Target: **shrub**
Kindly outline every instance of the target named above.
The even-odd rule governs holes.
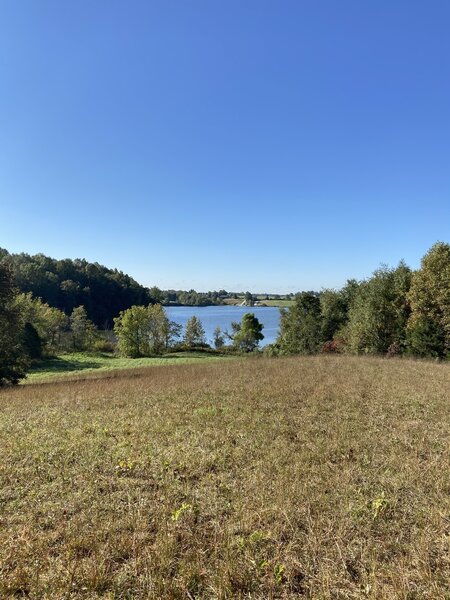
[[[116,348],[116,346],[111,340],[103,339],[99,339],[94,342],[92,347],[93,351],[97,352],[114,353]]]

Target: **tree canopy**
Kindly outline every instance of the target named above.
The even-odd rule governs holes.
[[[252,312],[244,314],[240,323],[232,322],[232,328],[233,332],[231,336],[232,338],[233,346],[237,349],[244,352],[251,352],[256,349],[260,341],[264,339],[264,335],[262,333],[263,326]]]
[[[119,316],[114,319],[114,331],[118,340],[118,347],[119,351],[122,355],[134,358],[160,354],[167,349],[172,340],[171,338],[179,334],[179,330],[168,318],[162,306],[158,304],[154,305],[142,306],[134,306],[129,309],[121,312]]]
[[[184,344],[191,347],[200,346],[206,345],[205,331],[201,322],[196,316],[192,316],[187,322],[186,325],[183,340]]]
[[[16,301],[17,292],[14,286],[12,270],[9,266],[0,262],[0,386],[9,383],[16,383],[25,376],[28,363],[28,358],[24,341],[24,322]]]
[[[39,254],[32,256],[26,253],[12,254],[0,249],[0,257],[9,265],[13,272],[15,285],[23,292],[31,292],[34,298],[41,298],[43,302],[62,311],[69,316],[75,307],[84,305],[88,317],[99,327],[111,326],[114,318],[122,311],[134,305],[147,305],[152,299],[149,290],[124,273],[116,269],[109,269],[97,263],[91,263],[83,259],[68,259],[58,260]]]

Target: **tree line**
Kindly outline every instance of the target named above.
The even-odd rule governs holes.
[[[297,294],[293,305],[288,309],[282,309],[280,330],[277,342],[266,351],[273,354],[312,354],[320,352],[345,352],[357,354],[383,354],[391,356],[405,355],[428,358],[448,358],[450,350],[450,244],[439,242],[434,245],[421,261],[421,267],[413,272],[402,260],[396,268],[382,267],[375,271],[372,277],[364,281],[349,280],[341,290],[324,290],[319,295],[308,292]]]
[[[112,327],[113,319],[121,311],[135,305],[144,305],[153,301],[149,290],[124,273],[116,269],[109,269],[97,263],[91,263],[83,259],[68,259],[58,260],[39,254],[32,256],[25,253],[11,254],[0,248],[0,260],[9,266],[13,274],[14,285],[23,293],[30,293],[50,306],[58,309],[68,315],[78,306],[84,306],[89,318],[98,328]]]
[[[161,290],[155,286],[148,288],[139,284],[131,277],[116,269],[110,269],[96,262],[92,263],[82,259],[66,259],[58,260],[41,254],[31,255],[25,253],[13,254],[0,247],[0,261],[9,265],[12,269],[15,286],[23,293],[30,293],[36,298],[41,298],[43,302],[64,312],[68,316],[76,306],[84,306],[89,319],[98,327],[103,329],[112,327],[114,318],[122,311],[136,305],[145,306],[149,304],[203,306],[224,304],[224,299],[237,295],[224,290],[205,292],[174,290]]]
[[[35,297],[30,293],[21,293],[15,286],[14,277],[10,264],[0,262],[0,385],[17,383],[23,378],[33,361],[61,353],[82,351],[95,352],[115,352],[120,355],[134,358],[158,355],[175,350],[210,349],[201,321],[195,315],[189,319],[184,330],[179,324],[170,320],[161,304],[135,305],[121,312],[114,319],[113,336],[105,337],[106,332],[100,331],[90,319],[84,306],[76,306],[69,315]],[[214,333],[214,345],[216,350],[224,351],[227,339],[231,343],[227,348],[239,352],[252,352],[263,337],[261,331],[263,327],[253,314],[245,314],[241,323],[232,323],[232,333],[222,332],[218,327]]]
[[[312,354],[323,352],[365,354],[403,355],[442,359],[450,356],[450,245],[439,242],[425,255],[418,270],[413,272],[403,261],[395,268],[381,267],[368,279],[363,281],[349,280],[341,290],[326,289],[321,292],[303,292],[296,295],[292,306],[281,310],[280,328],[277,342],[263,349],[267,355]],[[79,351],[114,351],[129,357],[150,356],[172,350],[208,347],[201,322],[194,316],[187,323],[184,333],[179,325],[169,320],[158,298],[149,295],[146,303],[138,303],[119,311],[113,318],[114,336],[107,337],[101,332],[83,304],[75,306],[68,313],[29,292],[24,293],[19,290],[12,262],[8,259],[0,262],[0,384],[18,382],[26,373],[31,361],[62,352]],[[262,325],[252,313],[247,313],[240,323],[232,323],[231,332],[214,331],[214,348],[221,351],[253,352],[263,338]]]

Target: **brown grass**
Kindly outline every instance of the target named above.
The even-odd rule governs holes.
[[[407,361],[338,357],[240,360],[217,364],[172,366],[122,374],[113,378],[25,386],[0,392],[0,597],[139,599],[311,598],[450,599],[450,562],[449,365]]]

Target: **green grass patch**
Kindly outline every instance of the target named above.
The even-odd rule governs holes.
[[[261,303],[266,306],[275,307],[289,307],[293,305],[295,301],[291,300],[260,300]]]
[[[116,370],[167,365],[199,363],[230,359],[232,357],[201,352],[186,352],[172,353],[156,357],[130,358],[119,357],[106,353],[87,353],[77,352],[46,359],[38,362],[33,365],[24,383],[30,383],[70,376],[78,376],[95,372],[102,372]]]

